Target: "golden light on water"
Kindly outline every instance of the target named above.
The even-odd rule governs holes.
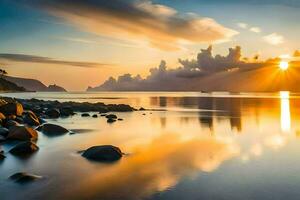
[[[281,61],[279,64],[280,69],[283,70],[287,70],[289,66],[289,63],[286,61]]]
[[[290,107],[289,96],[289,92],[287,91],[282,91],[280,92],[281,106],[281,130],[284,132],[289,132],[291,127],[291,122]]]

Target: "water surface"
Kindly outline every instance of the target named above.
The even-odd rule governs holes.
[[[244,93],[240,94],[220,93],[183,93],[143,92],[135,93],[131,92],[115,93],[103,92],[105,93],[16,93],[3,95],[21,98],[36,98],[48,100],[115,103],[126,103],[138,108],[141,107],[157,109],[156,111],[147,111],[127,113],[115,113],[124,120],[111,124],[107,124],[105,118],[82,118],[79,114],[72,117],[49,121],[63,126],[79,134],[56,137],[47,137],[41,133],[37,144],[41,148],[37,153],[26,159],[19,159],[9,154],[0,165],[0,199],[69,199],[119,199],[138,200],[142,199],[169,200],[183,199],[187,200],[210,199],[299,199],[300,169],[299,149],[300,145],[300,127],[299,123],[300,109],[300,102],[299,95],[286,92],[267,94]],[[128,154],[118,162],[107,164],[91,162],[81,157],[77,152],[92,145],[111,144],[119,147]],[[18,171],[24,171],[44,176],[44,180],[29,185],[18,185],[8,181],[7,177]],[[3,150],[8,151],[14,144],[1,144]]]

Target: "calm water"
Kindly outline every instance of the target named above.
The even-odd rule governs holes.
[[[37,93],[3,94],[9,96],[24,98],[35,98],[65,101],[83,101],[113,103],[126,103],[136,107],[155,108],[163,110],[128,113],[116,113],[125,120],[111,124],[107,124],[104,118],[82,118],[78,115],[69,118],[50,121],[80,133],[50,138],[41,133],[38,142],[40,150],[28,159],[22,160],[10,155],[0,164],[0,199],[101,199],[137,200],[141,199],[170,200],[184,199],[188,200],[223,199],[227,200],[240,199],[300,199],[300,99],[298,94],[291,94],[287,92],[273,94],[238,94],[216,93],[211,94],[191,93]],[[111,144],[118,146],[125,152],[129,154],[116,163],[106,164],[91,162],[81,157],[77,152],[92,145]],[[24,171],[47,177],[43,180],[27,185],[18,185],[8,181],[7,177],[18,171]],[[8,151],[14,144],[3,144],[2,149]]]

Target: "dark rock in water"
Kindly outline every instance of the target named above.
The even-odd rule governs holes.
[[[122,118],[118,118],[118,121],[123,121],[123,119]]]
[[[5,127],[9,128],[14,126],[18,126],[21,125],[17,122],[13,120],[9,120],[5,123]]]
[[[21,124],[25,123],[24,122],[23,118],[21,117],[17,117],[16,116],[15,121]]]
[[[5,118],[8,120],[14,120],[18,117],[15,115],[9,115]]]
[[[5,141],[6,139],[7,138],[1,135],[0,136],[0,143]]]
[[[114,114],[111,114],[104,116],[109,119],[117,119],[117,116]]]
[[[18,140],[36,140],[38,138],[38,134],[36,130],[32,129],[31,127],[23,126],[14,126],[10,128],[9,129],[9,135],[8,133],[7,139]]]
[[[107,115],[108,114],[102,114],[99,116],[103,117]]]
[[[18,172],[20,173],[16,173],[9,177],[9,179],[13,180],[14,182],[22,184],[25,183],[29,183],[37,180],[42,178],[42,176],[32,175],[34,174],[29,174],[22,172]]]
[[[91,147],[84,151],[85,152],[81,155],[84,157],[90,160],[106,162],[109,162],[119,160],[122,156],[123,155],[120,149],[117,147],[110,145],[103,145],[99,146],[95,146]]]
[[[110,112],[127,112],[134,111],[134,107],[133,109],[131,106],[124,104],[109,104],[108,103],[107,108]]]
[[[24,118],[24,122],[29,125],[32,126],[36,126],[40,125],[40,122],[37,116],[32,111],[28,111],[26,112],[25,113]]]
[[[98,116],[99,115],[95,114],[91,117],[96,118],[98,118]]]
[[[46,135],[51,136],[56,136],[65,134],[69,132],[69,130],[61,126],[53,124],[48,123],[44,124],[36,129],[42,132]]]
[[[74,115],[75,114],[73,109],[71,109],[73,108],[69,106],[67,107],[63,107],[59,109],[61,114],[61,116],[65,116],[66,117],[72,115]]]
[[[0,151],[0,161],[5,159],[7,157],[5,156],[3,151]]]
[[[145,111],[146,109],[142,107],[138,110],[141,111]]]
[[[91,115],[87,113],[84,113],[80,115],[83,117],[89,117]]]
[[[7,103],[0,106],[0,112],[4,114],[5,116],[12,115],[21,116],[23,113],[23,108],[22,104],[21,104],[17,102],[10,102],[12,103]]]
[[[111,123],[116,122],[116,119],[110,118],[108,118],[107,121],[107,123]]]
[[[59,118],[60,116],[60,111],[59,110],[54,108],[55,109],[50,109],[45,112],[46,115],[50,118]]]
[[[25,141],[27,142],[23,142],[18,144],[9,151],[12,154],[18,156],[22,156],[34,153],[34,152],[38,151],[39,148],[38,147],[36,144],[30,141]]]
[[[10,131],[6,128],[2,127],[0,127],[0,136],[3,136],[5,138],[8,136],[9,132]]]

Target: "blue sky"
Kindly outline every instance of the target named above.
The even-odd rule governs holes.
[[[99,84],[109,76],[116,76],[128,72],[135,74],[139,73],[146,76],[150,68],[158,65],[161,59],[166,60],[169,68],[178,67],[177,58],[194,58],[201,49],[213,44],[215,54],[226,54],[229,47],[241,45],[244,56],[251,57],[259,53],[263,59],[293,53],[299,46],[300,27],[298,23],[300,2],[296,1],[288,1],[272,0],[266,1],[208,0],[161,0],[147,1],[132,12],[141,18],[145,17],[147,26],[122,9],[125,5],[131,8],[133,0],[121,6],[116,5],[119,1],[110,1],[104,6],[105,0],[98,0],[76,1],[76,7],[62,1],[49,0],[41,1],[32,0],[28,1],[20,0],[0,0],[0,54],[20,54],[44,57],[61,61],[88,62],[99,63],[98,67],[92,68],[40,62],[32,62],[0,58],[9,73],[13,75],[40,79],[47,84],[57,83],[66,87],[71,90],[83,90],[89,85],[94,86]],[[188,20],[191,15],[197,20],[208,18],[214,22],[201,22],[200,30],[187,30],[195,26],[194,21]],[[168,20],[157,20],[162,29],[152,29],[159,13]],[[120,13],[102,15],[98,14],[105,11],[113,12],[115,8]],[[163,10],[148,10],[157,9],[156,4],[162,5]],[[123,17],[118,22],[114,21],[119,15]],[[91,5],[95,7],[89,15],[87,11],[92,8]],[[75,14],[82,11],[84,17]],[[73,79],[82,79],[74,83]],[[213,29],[212,33],[205,30]],[[88,78],[82,78],[83,73]],[[121,27],[123,23],[128,26]],[[96,19],[96,23],[90,19]],[[172,11],[176,11],[176,15]]]

